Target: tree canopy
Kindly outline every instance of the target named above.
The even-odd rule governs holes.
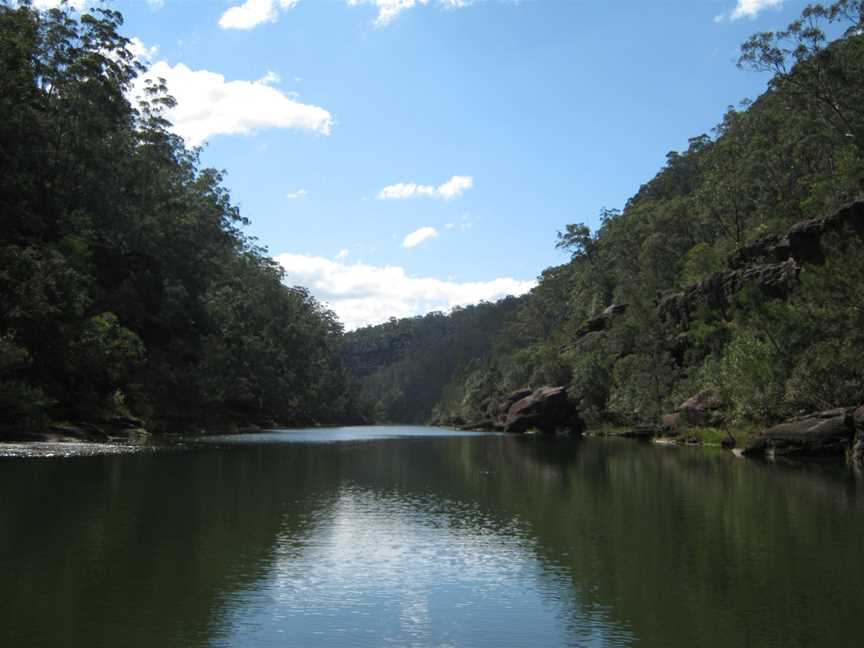
[[[39,426],[50,420],[93,420],[101,417],[135,414],[156,430],[232,422],[284,421],[342,417],[352,409],[350,390],[336,350],[340,344],[341,324],[304,289],[284,286],[282,269],[242,230],[248,222],[231,202],[221,172],[201,166],[198,153],[169,131],[164,109],[174,105],[161,80],[148,80],[140,98],[130,100],[134,84],[144,70],[120,32],[123,16],[109,9],[96,8],[79,16],[62,8],[39,12],[26,1],[0,4],[0,428]]]

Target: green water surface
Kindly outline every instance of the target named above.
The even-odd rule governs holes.
[[[781,465],[740,460],[720,451],[660,447],[634,442],[457,433],[427,428],[372,427],[291,431],[211,439],[185,447],[129,455],[50,459],[2,458],[0,466],[0,646],[102,647],[413,646],[541,647],[546,646],[768,647],[861,646],[864,623],[864,486],[852,470],[837,464]]]

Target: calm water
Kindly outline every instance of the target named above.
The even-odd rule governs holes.
[[[0,458],[0,646],[128,647],[281,646],[516,646],[752,646],[765,647],[860,646],[864,611],[864,482],[841,466],[790,467],[737,460],[725,453],[616,442],[455,433],[432,429],[387,427],[297,431],[215,439],[191,448],[134,455],[59,459]]]

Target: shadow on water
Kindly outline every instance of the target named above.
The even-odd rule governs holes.
[[[289,444],[245,438],[189,450],[140,455],[40,461],[9,459],[0,462],[0,598],[0,644],[12,646],[244,646],[295,645],[524,645],[769,646],[858,645],[864,509],[861,481],[839,465],[788,466],[736,460],[726,453],[609,441],[478,435],[391,438],[392,430],[361,442],[311,443],[294,435]]]

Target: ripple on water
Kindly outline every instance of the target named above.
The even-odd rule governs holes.
[[[6,443],[0,444],[0,457],[15,458],[64,458],[131,454],[153,449],[142,445],[101,443],[65,442],[28,442],[26,443]]]
[[[572,592],[559,573],[549,572],[537,558],[535,542],[526,524],[516,518],[504,519],[487,514],[475,505],[427,497],[413,498],[345,486],[327,509],[316,514],[315,525],[301,538],[291,534],[281,538],[267,583],[241,595],[232,605],[233,617],[226,620],[227,646],[242,636],[249,645],[279,645],[287,632],[298,645],[403,646],[486,646],[569,645],[567,637],[582,636],[589,646],[602,636],[607,646],[610,635],[602,614],[573,623]]]

